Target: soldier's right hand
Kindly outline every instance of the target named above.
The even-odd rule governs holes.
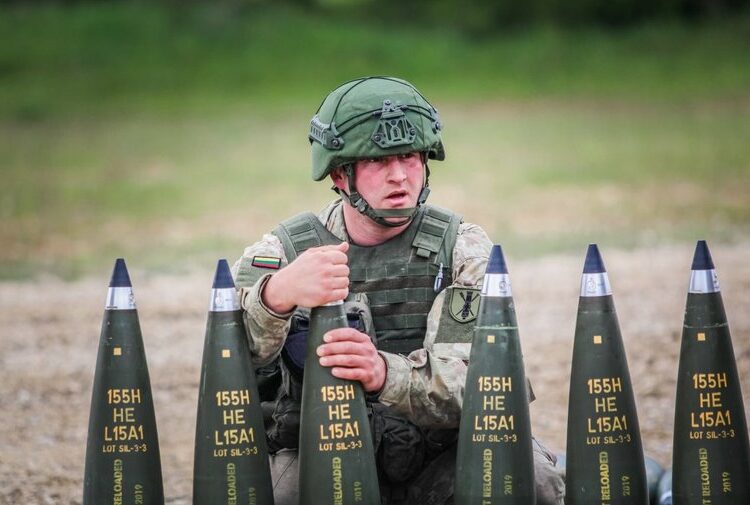
[[[330,245],[308,249],[285,267],[272,275],[261,293],[263,303],[272,311],[282,314],[292,311],[296,306],[315,307],[343,299],[348,295],[349,273],[347,253],[349,245],[346,241],[334,246]]]

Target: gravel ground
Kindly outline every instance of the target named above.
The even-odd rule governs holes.
[[[0,504],[80,504],[90,398],[102,313],[108,279],[107,275],[68,283],[52,278],[24,283],[0,283]],[[690,245],[626,251],[603,251],[611,280],[635,392],[645,450],[663,464],[670,463],[675,382],[684,305],[692,253]],[[182,276],[150,275],[131,270],[149,364],[159,433],[166,501],[173,504],[190,504],[196,401],[208,298],[212,271],[193,272]],[[537,397],[530,410],[535,434],[556,451],[564,450],[569,376],[582,256],[548,256],[530,261],[508,256],[527,368]],[[750,264],[747,260],[750,242],[713,248],[747,407],[750,403]]]

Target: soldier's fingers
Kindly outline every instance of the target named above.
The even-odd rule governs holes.
[[[361,355],[366,353],[361,350],[362,343],[360,343],[349,340],[343,340],[336,342],[320,344],[317,350],[318,356],[329,356],[335,354],[357,354]]]
[[[345,265],[348,261],[348,257],[343,253],[337,250],[330,250],[321,252],[309,257],[309,263],[316,271],[321,271],[335,265]]]
[[[366,348],[360,343],[349,341],[339,341],[341,342],[326,343],[319,346],[316,352],[319,356],[340,355],[364,355],[371,354],[367,348]]]
[[[363,343],[371,343],[371,339],[368,335],[353,328],[344,327],[331,330],[324,335],[324,342],[329,343],[333,342],[348,341]]]
[[[330,277],[323,280],[321,287],[328,290],[338,290],[348,288],[349,282],[347,277]]]
[[[322,366],[329,367],[356,369],[366,370],[372,367],[371,362],[362,356],[345,354],[336,354],[336,355],[320,357],[319,361]]]
[[[323,255],[327,261],[334,263],[347,263],[348,259],[347,252],[349,248],[349,244],[347,242],[343,242],[339,244],[334,246],[323,246],[317,249],[317,252]]]
[[[364,390],[369,392],[380,391],[383,387],[387,370],[384,360],[380,356],[376,354],[374,359],[366,356],[346,355],[327,356],[319,358],[321,365],[329,367],[333,376],[343,379],[354,380],[361,382]]]
[[[369,380],[369,373],[365,370],[358,368],[332,367],[331,370],[332,376],[342,379],[359,381],[363,383]]]
[[[348,281],[350,270],[347,264],[334,264],[329,268],[329,272],[332,276],[337,277],[345,277]]]
[[[348,243],[344,242],[338,244],[332,245],[324,245],[310,248],[305,252],[314,253],[318,253],[330,251],[337,251],[345,252],[348,248]],[[346,249],[342,250],[342,244],[346,244]]]
[[[330,290],[330,296],[322,303],[327,303],[344,300],[348,296],[349,292],[348,285],[348,281],[345,287],[340,287]]]
[[[332,264],[348,264],[348,256],[343,252],[339,250],[332,250],[324,253],[326,261],[330,262]]]

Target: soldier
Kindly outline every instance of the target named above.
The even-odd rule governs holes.
[[[339,198],[317,214],[305,213],[290,218],[245,251],[233,268],[241,298],[251,353],[263,381],[280,369],[281,385],[272,405],[268,436],[277,505],[297,504],[296,448],[298,444],[301,383],[309,308],[344,299],[350,326],[329,332],[318,350],[319,361],[336,377],[360,381],[368,395],[381,494],[384,503],[452,504],[456,443],[467,365],[483,275],[492,244],[484,231],[452,211],[425,204],[429,191],[429,161],[446,158],[440,135],[442,127],[437,110],[407,81],[389,77],[369,77],[346,82],[327,95],[311,122],[309,137],[312,147],[312,176],[317,182],[329,177]],[[554,468],[554,456],[538,443],[534,444],[538,504],[562,504],[564,482]]]

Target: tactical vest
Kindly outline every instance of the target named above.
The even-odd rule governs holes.
[[[350,293],[367,293],[375,329],[377,348],[386,352],[406,354],[422,347],[426,329],[427,315],[438,292],[452,283],[452,258],[461,216],[436,206],[426,205],[421,207],[405,231],[382,244],[367,247],[351,244],[348,253],[348,265],[350,269]],[[289,263],[308,248],[324,245],[337,244],[342,241],[331,233],[315,215],[309,212],[297,215],[281,223],[273,232],[281,241]]]

